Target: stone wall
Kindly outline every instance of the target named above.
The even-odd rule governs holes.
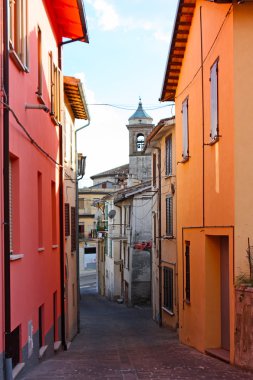
[[[236,315],[235,346],[235,364],[239,366],[244,368],[253,369],[253,309],[253,288],[251,287],[241,286],[236,289],[236,309]]]

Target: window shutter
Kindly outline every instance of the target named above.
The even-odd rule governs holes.
[[[65,203],[65,237],[70,236],[70,219],[69,208],[69,204],[67,203]]]
[[[218,61],[216,61],[211,68],[210,74],[211,88],[211,128],[210,135],[211,139],[215,139],[218,138],[219,133],[218,132]]]
[[[182,107],[182,113],[183,121],[182,119],[183,127],[183,150],[182,154],[183,158],[188,158],[189,156],[189,142],[188,123],[188,98],[183,102]]]
[[[166,198],[166,232],[167,236],[173,236],[173,199],[171,195],[170,197]]]
[[[166,143],[166,175],[171,175],[172,173],[172,135],[171,135],[167,138]]]
[[[74,252],[76,249],[76,211],[75,207],[71,207],[71,252]]]

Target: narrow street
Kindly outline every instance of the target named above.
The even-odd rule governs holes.
[[[81,333],[75,338],[68,351],[56,354],[54,358],[44,361],[29,373],[20,378],[24,380],[44,380],[71,379],[75,380],[104,379],[126,380],[145,379],[226,379],[233,380],[253,379],[253,374],[245,372],[196,351],[179,343],[176,334],[164,328],[160,328],[152,321],[149,308],[128,308],[124,305],[110,302],[96,294],[94,289],[81,289],[82,294],[81,309]]]

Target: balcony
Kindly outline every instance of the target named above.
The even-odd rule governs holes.
[[[127,241],[130,236],[130,229],[128,226],[121,224],[109,224],[108,228],[108,232],[109,236],[112,240],[123,240]]]

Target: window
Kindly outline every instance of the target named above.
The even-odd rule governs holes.
[[[51,116],[53,116],[56,122],[62,121],[61,120],[61,108],[62,104],[61,93],[63,92],[62,83],[62,74],[60,69],[54,64],[52,52],[51,51],[49,55],[50,65],[50,71],[51,93]]]
[[[144,145],[144,135],[140,133],[137,135],[136,144],[136,150],[139,152],[143,151]]]
[[[44,305],[41,305],[39,308],[38,313],[38,317],[39,335],[39,348],[43,347],[44,345]]]
[[[19,159],[12,156],[9,162],[9,208],[10,230],[10,251],[16,253],[19,251],[20,235],[20,200],[19,177]]]
[[[173,313],[173,269],[165,267],[163,271],[164,275],[164,285],[163,304],[164,308]]]
[[[85,224],[83,222],[79,222],[79,240],[84,240],[85,236]]]
[[[183,149],[182,154],[183,160],[188,160],[189,158],[189,136],[188,109],[188,98],[183,102],[182,107],[182,125]]]
[[[185,298],[187,302],[190,302],[190,243],[188,240],[185,244]]]
[[[172,135],[170,135],[166,140],[166,175],[172,175]]]
[[[154,211],[153,216],[153,245],[156,246],[156,221],[157,215]]]
[[[173,200],[172,196],[170,196],[166,198],[166,235],[172,237],[173,235]]]
[[[70,214],[69,209],[70,211],[69,203],[65,203],[65,237],[70,236]]]
[[[52,245],[53,245],[57,244],[57,229],[56,206],[56,193],[55,182],[53,181],[51,181],[51,213],[52,231]]]
[[[156,171],[157,167],[156,167],[157,165],[156,154],[153,154],[152,171],[153,169],[153,186],[156,187],[156,183],[157,169]]]
[[[218,60],[216,60],[216,61],[211,68],[210,73],[210,81],[211,87],[210,85],[211,95],[211,125],[210,136],[212,140],[217,140],[219,136],[218,121]]]
[[[38,245],[41,249],[43,246],[43,207],[42,202],[43,198],[42,191],[42,175],[39,171],[37,174],[37,187],[38,195],[37,193],[38,199]]]
[[[10,10],[10,28],[9,32],[10,36],[10,49],[11,55],[15,62],[22,70],[27,71],[28,65],[28,56],[27,33],[27,0],[9,0]]]
[[[41,97],[42,95],[42,39],[41,30],[39,26],[38,28],[38,37],[37,41],[38,47],[37,46],[38,52],[38,58],[37,56],[38,62],[38,82],[36,94]]]
[[[71,207],[71,252],[74,252],[76,249],[76,211],[75,207]]]
[[[58,325],[57,308],[57,292],[56,290],[53,294],[53,331],[54,341],[55,343],[58,339]]]

